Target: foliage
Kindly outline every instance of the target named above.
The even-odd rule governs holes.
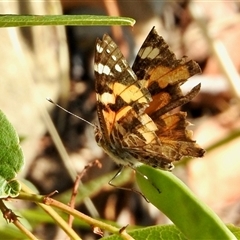
[[[186,239],[236,239],[239,235],[240,230],[232,225],[228,229],[215,214],[214,212],[198,200],[184,184],[172,174],[154,169],[144,165],[137,167],[137,182],[144,196],[154,205],[168,217],[175,225],[155,226],[132,229],[114,227],[115,223],[106,223],[106,221],[92,218],[74,209],[63,203],[66,199],[60,198],[60,201],[55,200],[49,196],[43,196],[28,188],[25,184],[21,184],[15,179],[15,175],[21,170],[24,162],[23,154],[19,144],[18,136],[12,126],[8,121],[3,113],[0,113],[0,190],[0,208],[5,219],[13,223],[16,227],[11,224],[7,225],[3,220],[1,224],[0,234],[1,238],[7,238],[22,239],[24,235],[31,239],[37,239],[31,232],[38,222],[48,222],[55,223],[61,227],[71,239],[81,239],[67,223],[65,217],[62,213],[66,213],[75,217],[79,221],[73,222],[79,226],[94,226],[94,231],[98,231],[101,235],[101,231],[113,233],[111,237],[104,237],[103,239]],[[133,25],[135,21],[128,18],[110,18],[91,16],[32,16],[2,15],[0,18],[0,27],[21,26],[46,25],[110,25],[119,24],[123,25],[128,24]],[[12,209],[11,205],[6,206],[6,198],[13,198],[36,203],[40,208],[32,210],[24,210],[20,213]],[[106,179],[100,178],[88,183],[84,186],[83,195],[76,201],[81,201],[85,197],[94,195],[95,192],[100,191],[102,184]],[[53,208],[58,208],[60,213],[56,212]],[[19,236],[18,228],[22,232]],[[18,218],[21,214],[22,218]]]

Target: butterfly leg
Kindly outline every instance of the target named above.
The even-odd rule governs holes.
[[[108,183],[109,185],[118,189],[130,191],[134,192],[142,196],[146,201],[147,202],[149,203],[148,199],[139,191],[135,189],[131,188],[120,187],[115,185],[115,184],[112,183],[113,180],[119,176],[120,176],[120,175],[123,170],[125,166],[121,166],[117,172],[110,180]],[[132,165],[128,165],[128,168],[129,166],[132,170],[137,171]],[[145,178],[147,177],[145,176],[144,176]],[[139,174],[141,174],[140,172]]]

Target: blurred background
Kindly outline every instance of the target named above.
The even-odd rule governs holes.
[[[104,33],[111,35],[131,65],[148,32],[155,26],[157,31],[165,40],[178,58],[185,56],[198,62],[203,73],[190,79],[182,88],[185,93],[201,81],[202,87],[198,96],[182,108],[188,115],[194,135],[199,145],[208,151],[203,158],[183,161],[177,164],[173,172],[187,184],[198,197],[212,208],[225,223],[240,224],[240,189],[238,184],[240,180],[240,124],[239,117],[240,81],[239,77],[240,63],[239,47],[240,27],[239,3],[231,1],[192,2],[186,1],[90,1],[59,1],[13,1],[0,3],[1,14],[37,14],[41,15],[68,14],[103,15],[131,17],[137,21],[134,27],[82,27],[40,26],[28,28],[1,28],[0,54],[2,59],[0,67],[1,76],[0,107],[14,126],[20,136],[26,162],[25,167],[20,176],[32,182],[41,194],[48,194],[57,189],[59,193],[56,198],[67,203],[73,186],[76,173],[80,173],[86,165],[98,159],[102,166],[92,166],[83,176],[76,208],[89,215],[96,216],[112,221],[117,221],[119,226],[132,225],[148,225],[169,223],[168,219],[136,193],[109,187],[108,182],[119,168],[95,143],[93,127],[57,108],[45,100],[49,97],[68,110],[93,123],[97,123],[96,109],[95,82],[93,69],[94,47],[97,36],[101,39]],[[65,235],[52,222],[35,221],[33,231],[40,239],[59,239]],[[128,169],[117,185],[129,188],[135,186],[134,173]],[[85,224],[79,224],[77,230],[83,239],[98,239]],[[49,113],[66,150],[55,144],[57,138],[50,120]],[[26,206],[17,201],[21,209],[35,209],[32,205]],[[88,198],[81,197],[81,190],[88,189]]]

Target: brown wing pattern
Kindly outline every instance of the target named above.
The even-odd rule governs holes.
[[[97,96],[97,109],[100,125],[100,129],[96,129],[96,139],[99,145],[119,164],[133,164],[138,161],[167,170],[173,169],[172,162],[179,160],[184,156],[200,157],[204,154],[204,150],[198,146],[192,138],[192,132],[186,129],[188,123],[186,120],[186,113],[181,112],[171,113],[171,110],[188,102],[201,90],[199,84],[184,96],[181,90],[180,85],[184,83],[189,77],[201,72],[197,63],[191,60],[187,61],[186,58],[177,60],[174,54],[170,51],[168,46],[153,28],[144,42],[131,69],[120,51],[116,45],[108,35],[104,35],[103,40],[97,40],[95,59],[96,90]]]
[[[177,107],[186,103],[196,96],[200,89],[200,84],[194,87],[190,92],[183,96],[180,86],[190,77],[201,72],[201,71],[197,63],[191,60],[184,58],[177,60],[176,57],[162,38],[157,33],[154,28],[153,28],[143,44],[137,56],[132,68],[135,72],[138,78],[146,80],[148,90],[149,90],[153,99],[149,106],[145,111],[149,115],[156,125],[158,129],[156,133],[162,145],[162,154],[167,158],[174,161],[179,160],[184,156],[200,157],[204,155],[204,150],[197,145],[192,139],[192,132],[185,128],[189,125],[186,119],[186,114],[181,112],[172,114],[170,112]]]
[[[147,88],[142,86],[143,82],[139,82],[136,76],[117,46],[108,35],[104,35],[103,40],[98,39],[96,44],[95,57],[95,69],[96,83],[95,87],[97,96],[97,110],[101,129],[107,141],[111,132],[115,122],[117,121],[127,113],[130,107],[139,112],[144,112],[148,104],[151,100],[151,96]]]
[[[129,142],[128,138],[130,131],[132,134],[131,138],[137,138],[141,135],[142,142],[146,144],[150,143],[150,139],[157,138],[155,133],[157,127],[147,114],[144,113],[145,109],[149,106],[149,103],[152,99],[144,81],[139,81],[133,71],[130,67],[117,46],[108,35],[105,34],[102,41],[98,39],[96,44],[95,63],[96,88],[97,100],[97,111],[100,124],[100,128],[96,128],[96,140],[101,147],[119,163],[127,165],[135,162],[136,160],[131,156],[130,151],[124,152],[124,146]],[[138,131],[139,128],[141,132]]]

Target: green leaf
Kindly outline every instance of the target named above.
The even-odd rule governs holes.
[[[163,225],[161,226],[154,226],[136,229],[127,231],[129,235],[135,239],[140,240],[153,239],[164,240],[168,239],[169,240],[187,240],[187,239],[179,229],[174,225]],[[228,226],[228,227],[238,238],[236,239],[240,239],[240,228],[233,226]],[[102,240],[122,240],[122,238],[118,235],[112,235],[107,237],[103,237]],[[206,239],[201,237],[203,235],[199,232],[199,236],[193,239]]]
[[[24,160],[23,153],[19,144],[19,139],[17,134],[15,130],[0,109],[0,198],[12,197],[16,197],[19,193],[21,188],[20,184],[14,179],[16,175],[24,165]]]
[[[163,226],[157,226],[147,227],[139,229],[131,230],[127,231],[129,235],[135,239],[140,240],[147,240],[145,239],[153,240],[157,239],[158,240],[187,240],[183,234],[178,230],[176,226],[172,225],[165,225]],[[120,236],[116,235],[112,235],[109,237],[105,237],[101,239],[103,240],[122,240],[122,238]]]
[[[232,225],[228,224],[227,226],[231,232],[235,235],[237,239],[240,239],[240,228],[238,225],[238,227],[231,224]]]
[[[164,171],[155,169],[145,165],[137,166],[137,182],[142,192],[147,199],[167,216],[188,239],[236,239],[236,238],[213,211],[207,206],[194,196],[194,195],[187,187],[187,186],[171,173]]]
[[[90,15],[23,15],[8,14],[4,15],[0,15],[0,27],[25,27],[41,25],[42,26],[53,25],[57,25],[80,26],[102,26],[123,25],[127,25],[132,26],[135,24],[135,20],[131,18],[123,17],[100,16]]]

